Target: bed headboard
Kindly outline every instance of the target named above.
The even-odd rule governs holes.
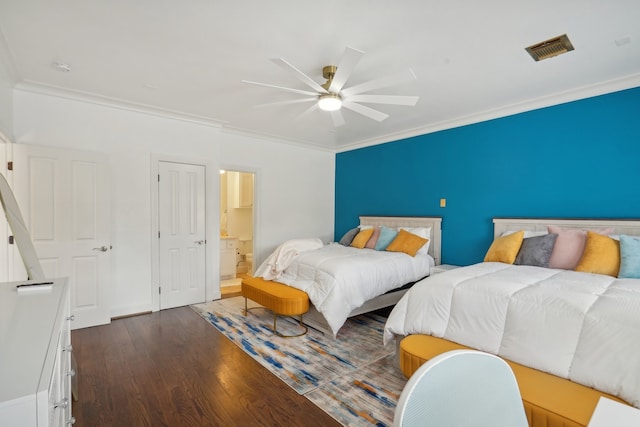
[[[618,235],[622,234],[629,235],[640,236],[640,220],[626,219],[551,219],[529,218],[494,218],[494,238],[501,236],[504,231],[516,231],[520,230],[529,231],[546,231],[548,225],[554,225],[563,228],[592,229],[613,228],[613,234]]]
[[[380,226],[384,225],[390,228],[407,227],[431,227],[430,238],[429,254],[434,258],[436,266],[441,264],[441,227],[442,217],[401,217],[379,216],[360,216],[360,225]]]

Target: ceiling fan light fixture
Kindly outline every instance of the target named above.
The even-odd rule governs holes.
[[[319,108],[324,111],[336,111],[340,109],[342,105],[342,101],[340,96],[337,94],[328,93],[330,94],[324,94],[319,96],[318,105]]]

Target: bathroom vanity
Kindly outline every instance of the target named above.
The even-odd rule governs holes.
[[[222,236],[220,240],[220,276],[221,280],[235,279],[236,275],[237,256],[238,246],[238,237]]]

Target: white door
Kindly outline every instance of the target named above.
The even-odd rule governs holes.
[[[159,161],[158,219],[159,225],[160,309],[182,306],[205,301],[205,261],[206,255],[205,238],[205,166]]]
[[[100,153],[35,146],[23,144],[13,144],[13,176],[14,192],[46,277],[69,277],[71,293],[71,312],[74,316],[73,329],[110,323],[111,312],[109,295],[111,275],[110,260],[110,193],[106,155]],[[19,280],[27,276],[19,255],[14,257],[14,279]]]

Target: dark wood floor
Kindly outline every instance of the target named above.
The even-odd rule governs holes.
[[[183,307],[139,316],[115,320],[109,325],[72,331],[72,343],[78,371],[78,401],[73,402],[72,410],[76,420],[76,426],[85,427],[111,426],[115,427],[162,426],[341,426],[335,420],[261,366],[189,308]]]

